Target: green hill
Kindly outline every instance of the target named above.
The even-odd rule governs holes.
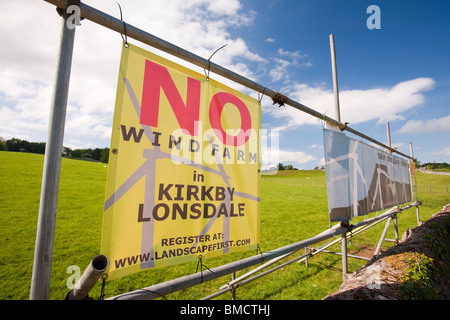
[[[2,246],[0,252],[0,299],[28,299],[32,269],[44,155],[0,151],[0,242]],[[76,265],[83,271],[100,249],[103,207],[107,168],[105,164],[63,158],[62,163],[50,295],[50,299],[63,299],[68,290],[67,281],[71,274],[66,272],[69,266]],[[309,171],[295,170],[281,172],[277,175],[262,177],[261,228],[261,251],[267,251],[314,236],[329,227],[325,180],[325,172],[316,170]],[[293,264],[238,289],[236,294],[238,299],[320,299],[337,289],[341,282],[341,257],[322,254],[311,259],[307,269],[304,264]],[[197,262],[163,269],[157,269],[139,273],[125,278],[107,282],[105,289],[106,297],[112,296],[196,272]],[[450,184],[450,176],[441,176],[418,173],[419,198],[424,204],[420,207],[421,219],[426,220],[450,201],[445,186]],[[168,295],[166,299],[199,299],[217,291],[219,287],[231,279],[231,275],[192,288]],[[375,246],[385,224],[380,224],[353,239],[348,249],[352,252],[357,252],[369,246]],[[231,254],[205,260],[205,265],[210,268],[258,254],[253,251],[240,254]],[[416,226],[415,210],[411,209],[399,215],[399,233]],[[349,271],[353,272],[365,263],[359,260],[349,259]],[[98,298],[100,294],[100,283],[91,292],[91,297]],[[231,299],[229,293],[218,298]],[[391,229],[387,236],[393,238],[393,227]],[[240,275],[249,270],[242,270],[236,276]],[[383,248],[393,245],[386,242]]]

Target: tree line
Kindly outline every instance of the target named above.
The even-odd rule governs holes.
[[[14,138],[7,140],[0,137],[0,151],[23,152],[42,154],[45,154],[45,142],[31,142],[24,140]],[[109,157],[109,148],[99,148],[91,149],[93,148],[81,149],[72,149],[67,147],[63,147],[62,154],[64,157],[87,160],[94,161],[98,161],[104,163],[108,163]]]
[[[432,162],[434,163],[427,162],[429,163],[420,164],[419,162],[419,166],[421,167],[425,167],[428,169],[433,170],[446,169],[450,169],[450,164],[446,163],[447,162],[440,163]]]

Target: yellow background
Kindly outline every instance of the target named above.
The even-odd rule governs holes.
[[[136,128],[137,134],[142,127],[124,82],[124,78],[128,79],[139,104],[141,103],[146,59],[164,66],[168,69],[180,95],[186,102],[187,76],[201,81],[200,118],[202,130],[196,138],[183,134],[183,141],[194,139],[201,143],[203,150],[197,153],[181,152],[167,148],[170,135],[179,136],[180,130],[176,117],[162,89],[160,96],[159,119],[157,128],[151,127],[152,131],[160,132],[161,151],[178,155],[201,162],[212,170],[220,171],[218,163],[207,164],[215,159],[204,157],[212,151],[203,133],[212,133],[209,117],[209,105],[214,94],[223,91],[233,94],[243,101],[250,112],[253,131],[249,141],[241,147],[227,146],[232,156],[231,160],[222,158],[223,145],[216,136],[211,137],[218,146],[218,153],[224,161],[223,168],[228,176],[231,187],[235,189],[233,203],[245,203],[245,217],[230,217],[230,240],[251,239],[251,244],[244,247],[232,247],[229,252],[254,249],[259,242],[259,201],[240,197],[235,194],[239,192],[260,198],[260,156],[259,151],[260,108],[257,100],[249,97],[211,79],[207,80],[205,76],[150,53],[132,45],[123,49],[118,84],[113,124],[105,202],[113,196],[119,189],[147,159],[143,157],[144,150],[154,148],[144,133],[140,142],[124,141],[122,137],[121,125]],[[104,211],[101,252],[110,258],[110,266],[107,272],[109,280],[142,270],[139,264],[116,269],[114,260],[140,255],[142,249],[143,223],[137,221],[139,204],[144,204],[145,186],[145,175],[136,184]],[[221,176],[184,164],[178,164],[169,159],[156,159],[154,188],[155,192],[155,204],[158,203],[158,183],[171,184],[217,186],[228,187]],[[175,237],[198,235],[210,219],[180,219],[172,220],[171,216],[162,222],[153,220],[154,230],[153,246],[154,250],[183,248],[191,245],[178,245],[161,248],[161,239]],[[221,120],[222,128],[239,128],[241,124],[240,114],[234,105],[226,104],[222,113]],[[155,260],[155,268],[199,259],[195,254],[168,259]],[[206,234],[212,235],[223,232],[223,216],[217,219]],[[246,164],[237,163],[237,149],[245,150]],[[192,181],[194,172],[204,175],[205,182]],[[248,163],[249,152],[258,154],[256,163]],[[207,257],[223,254],[222,249],[206,253]],[[196,201],[178,201],[181,205],[186,202],[189,206]],[[174,201],[163,201],[171,207]],[[212,201],[218,208],[221,201]]]

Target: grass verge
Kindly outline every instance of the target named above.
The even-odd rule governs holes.
[[[43,155],[7,152],[1,151],[0,156],[0,238],[2,246],[0,252],[0,300],[12,299],[19,300],[28,299],[31,278],[43,163]],[[67,281],[72,274],[66,272],[70,265],[79,266],[82,272],[100,249],[106,168],[104,164],[74,160],[64,158],[62,163],[50,293],[50,299],[63,299],[68,291]],[[328,208],[324,172],[298,170],[262,177],[261,228],[261,251],[267,251],[314,236],[328,228]],[[337,289],[341,283],[341,257],[328,254],[321,254],[309,260],[308,268],[302,263],[294,263],[246,285],[236,291],[236,299],[302,299],[320,299]],[[150,270],[108,282],[105,288],[106,298],[190,274],[196,272],[197,262],[161,269]],[[426,220],[450,201],[446,188],[450,183],[450,176],[443,176],[417,173],[419,199],[422,203],[420,215],[422,221]],[[231,280],[231,275],[165,296],[161,299],[199,299],[216,291],[222,285]],[[383,223],[355,237],[349,245],[350,253],[359,252],[376,245],[384,227]],[[230,254],[203,261],[209,269],[259,253],[252,251],[238,254]],[[399,215],[399,234],[417,225],[415,210],[411,209]],[[349,272],[353,272],[363,265],[364,261],[349,259]],[[97,299],[100,295],[100,283],[91,292],[91,296]],[[232,294],[228,293],[217,299],[230,299]],[[394,238],[394,232],[391,226],[387,237]],[[238,272],[236,276],[243,275],[248,269]],[[393,245],[385,242],[383,249]],[[329,250],[341,250],[337,246]]]

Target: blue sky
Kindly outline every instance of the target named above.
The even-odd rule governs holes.
[[[386,121],[390,123],[392,146],[409,155],[409,142],[413,143],[414,155],[422,162],[450,162],[450,63],[448,58],[450,50],[450,2],[442,0],[420,1],[376,1],[354,0],[333,1],[253,0],[176,0],[166,1],[120,0],[125,21],[201,56],[207,58],[219,47],[228,44],[213,57],[213,61],[254,80],[270,89],[278,91],[328,116],[334,117],[333,91],[330,54],[329,35],[334,33],[335,39],[342,122],[349,122],[351,127],[382,142],[386,142]],[[34,141],[45,141],[61,23],[53,6],[41,0],[1,1],[2,6],[0,34],[4,44],[0,49],[0,116],[0,137],[7,139],[14,137]],[[64,145],[72,148],[109,146],[122,39],[119,35],[89,21],[82,21],[76,32]],[[322,122],[288,106],[279,108],[266,96],[262,101],[262,128],[279,133],[280,161],[302,169],[310,169],[323,164]],[[116,1],[109,0],[83,1],[115,17],[120,17]],[[381,29],[368,29],[366,23],[371,14],[365,11],[371,4],[380,7]],[[223,80],[227,84],[256,98],[255,92]],[[171,56],[130,39],[132,43],[166,57]],[[189,65],[174,58],[176,62]],[[195,71],[204,71],[192,66]]]

